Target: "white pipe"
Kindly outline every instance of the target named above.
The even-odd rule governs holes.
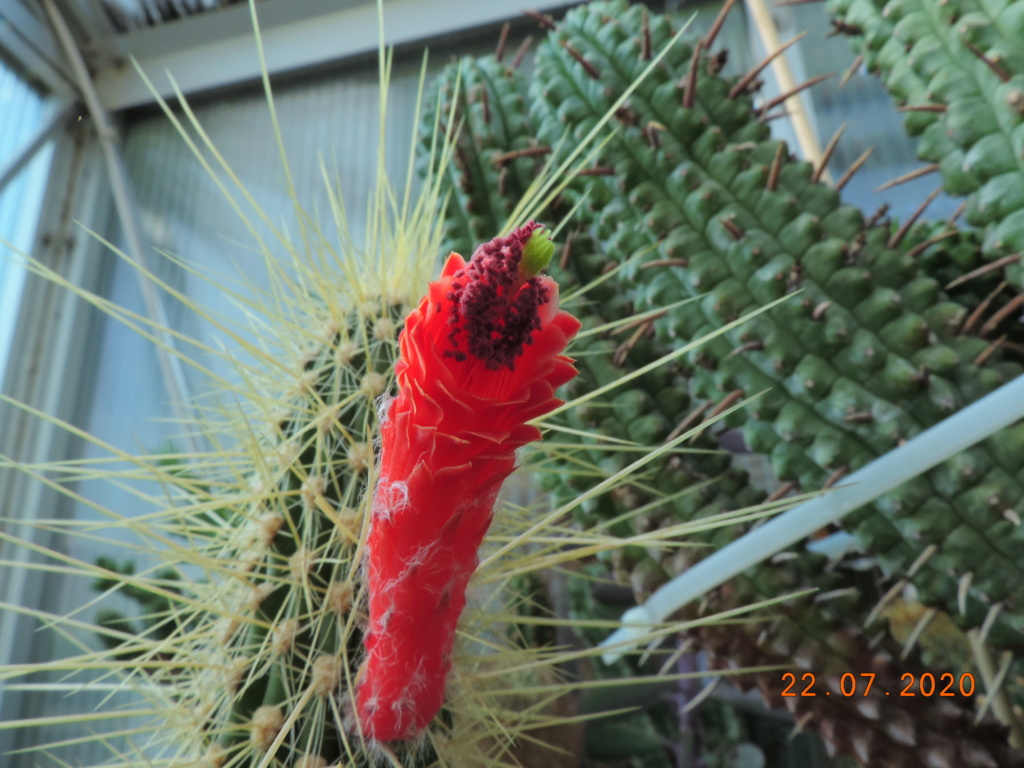
[[[927,430],[849,476],[841,487],[829,491],[784,513],[709,556],[655,591],[645,604],[626,611],[621,618],[623,626],[600,644],[613,649],[601,656],[606,663],[612,663],[637,645],[653,629],[686,604],[788,546],[864,505],[1024,417],[1024,375],[1019,377]]]

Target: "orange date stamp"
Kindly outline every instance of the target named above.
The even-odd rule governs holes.
[[[919,674],[903,673],[900,681],[903,686],[899,691],[875,690],[876,695],[895,695],[903,697],[930,696],[949,697],[959,696],[968,697],[973,696],[975,692],[975,679],[973,673],[963,673],[957,676],[949,672],[942,673],[937,676],[929,672]],[[825,690],[818,689],[816,673],[808,672],[801,674],[798,681],[796,673],[787,672],[781,675],[784,685],[788,681],[781,693],[782,697],[803,697],[823,695],[828,696],[835,694],[845,697],[868,696],[871,692],[876,677],[875,673],[865,672],[858,675],[848,672],[840,677],[837,691],[821,686]]]

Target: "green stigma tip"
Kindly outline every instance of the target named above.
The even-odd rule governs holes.
[[[555,252],[555,245],[551,238],[548,230],[542,227],[534,230],[524,246],[520,264],[520,271],[527,277],[533,277],[539,274],[548,266]]]

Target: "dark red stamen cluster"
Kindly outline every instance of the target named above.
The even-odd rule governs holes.
[[[525,244],[539,224],[531,222],[506,236],[497,238],[478,247],[466,267],[455,274],[453,287],[447,298],[456,305],[448,321],[453,327],[449,336],[453,349],[445,351],[445,356],[464,362],[468,354],[483,362],[489,371],[505,366],[514,370],[515,360],[532,341],[532,334],[541,328],[538,309],[550,299],[550,291],[539,277],[526,278],[521,274],[520,265]]]

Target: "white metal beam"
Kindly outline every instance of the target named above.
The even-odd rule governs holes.
[[[95,125],[105,158],[115,206],[125,238],[128,253],[139,268],[140,287],[149,317],[156,325],[155,333],[160,342],[156,350],[173,408],[185,424],[191,418],[187,384],[181,361],[175,353],[178,344],[170,332],[163,300],[152,283],[143,274],[149,269],[147,255],[130,181],[119,147],[119,138],[108,113],[102,106],[81,54],[75,46],[71,31],[56,4],[55,0],[42,0],[59,39],[74,69],[79,86]],[[198,453],[200,446],[195,436],[187,433],[184,438],[191,453]]]
[[[133,57],[165,97],[173,93],[164,72],[170,72],[186,94],[258,79],[260,74],[248,4],[242,4],[110,38],[108,55],[121,63],[96,74],[96,84],[102,103],[109,111],[152,102],[152,96],[129,61]],[[275,74],[321,65],[378,50],[377,4],[372,0],[266,0],[256,5],[270,74]],[[439,3],[420,0],[384,0],[385,43],[391,47],[522,17],[523,0],[448,0]],[[535,10],[549,10],[574,4],[565,0],[532,0],[528,5]]]
[[[22,68],[43,83],[49,91],[61,97],[70,98],[76,95],[65,57],[52,31],[45,22],[29,10],[21,0],[0,0],[0,48]]]

